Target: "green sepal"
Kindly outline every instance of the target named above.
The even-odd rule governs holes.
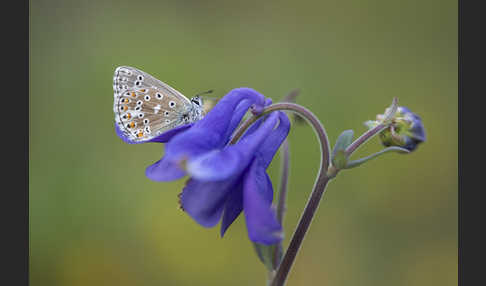
[[[347,163],[348,158],[345,152],[346,148],[352,143],[354,132],[353,130],[346,130],[341,133],[336,141],[335,145],[333,149],[331,159],[332,163],[337,169],[341,169],[345,167]]]
[[[278,265],[275,265],[274,260],[274,255],[275,251],[278,251],[277,256],[278,254],[278,261],[281,261],[282,255],[282,248],[280,244],[280,249],[277,249],[277,244],[269,245],[258,243],[253,242],[254,247],[258,257],[263,264],[265,265],[269,272],[276,269]]]
[[[334,155],[332,159],[332,165],[337,169],[342,169],[346,167],[347,166],[348,158],[348,157],[344,150],[338,150]]]
[[[366,157],[348,162],[345,168],[343,169],[350,169],[358,166],[368,161],[381,155],[385,153],[391,152],[406,153],[410,153],[410,151],[404,148],[394,146],[383,149],[383,150],[380,151]]]

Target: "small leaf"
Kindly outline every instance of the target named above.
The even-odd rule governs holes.
[[[368,161],[381,155],[385,153],[391,152],[406,153],[410,153],[410,151],[404,148],[399,147],[395,146],[393,146],[384,149],[378,152],[363,158],[356,160],[351,161],[346,165],[345,169],[348,169],[356,167]]]
[[[348,156],[345,152],[344,150],[338,150],[334,155],[332,159],[332,163],[334,167],[338,169],[342,169],[346,167],[347,166]]]
[[[336,141],[335,146],[334,146],[331,159],[333,164],[336,168],[340,169],[346,165],[347,160],[347,156],[344,151],[351,144],[353,139],[354,131],[352,130],[346,130],[341,133]]]
[[[336,141],[336,143],[333,150],[333,156],[339,150],[344,150],[352,143],[354,132],[353,130],[346,130],[341,133]]]
[[[277,246],[276,244],[270,245],[266,245],[254,242],[253,244],[260,260],[266,267],[269,271],[275,270],[278,266],[274,264],[274,252],[277,251],[279,256],[278,261],[282,260],[281,259],[282,254],[282,250],[277,250]]]

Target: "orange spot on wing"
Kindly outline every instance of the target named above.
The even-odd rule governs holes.
[[[136,93],[134,92],[132,92],[131,95],[132,97],[136,97]]]
[[[137,135],[138,138],[139,136],[139,138],[143,136],[143,132],[139,132]]]
[[[133,122],[132,121],[129,125],[131,128],[135,127],[135,123]]]
[[[128,120],[129,119],[131,118],[131,114],[129,113],[126,114]]]

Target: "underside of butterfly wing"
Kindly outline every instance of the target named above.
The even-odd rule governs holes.
[[[114,104],[115,120],[119,128],[129,140],[137,142],[147,141],[164,132],[180,125],[187,123],[187,118],[192,106],[190,101],[178,91],[148,74],[137,69],[129,67],[120,67],[115,70],[114,81]]]

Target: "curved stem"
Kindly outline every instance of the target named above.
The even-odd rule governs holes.
[[[319,204],[326,187],[330,179],[327,175],[329,164],[330,151],[328,138],[324,128],[317,117],[310,111],[304,107],[293,103],[277,103],[264,109],[261,114],[252,117],[245,121],[240,128],[236,131],[235,135],[232,139],[231,144],[235,142],[241,137],[248,127],[260,117],[273,111],[282,110],[291,111],[297,113],[308,121],[312,126],[319,140],[321,153],[321,162],[318,176],[313,189],[292,238],[288,248],[278,268],[273,280],[270,285],[275,286],[280,286],[284,284],[307,231]]]
[[[306,119],[312,126],[318,137],[320,143],[321,155],[321,166],[326,172],[329,165],[329,160],[330,148],[328,138],[324,128],[317,117],[308,109],[300,105],[292,103],[277,103],[267,107],[259,114],[251,117],[244,122],[236,132],[229,144],[233,144],[239,140],[239,139],[244,133],[248,127],[261,117],[271,112],[280,110],[281,111],[289,111],[294,112],[300,115]]]

